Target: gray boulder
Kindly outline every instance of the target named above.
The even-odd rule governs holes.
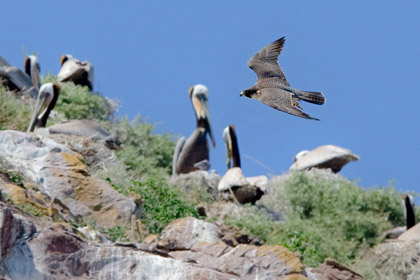
[[[141,210],[132,200],[120,194],[105,181],[94,179],[88,175],[88,171],[82,157],[76,153],[48,138],[42,140],[31,133],[25,133],[7,130],[0,132],[0,156],[22,174],[33,181],[40,192],[47,195],[50,205],[59,211],[60,215],[66,220],[85,221],[95,220],[98,226],[112,227],[116,226],[135,227],[133,221],[141,217]]]

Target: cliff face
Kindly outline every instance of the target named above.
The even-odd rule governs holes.
[[[9,170],[14,170],[23,175],[26,184],[20,186],[11,182],[5,175],[0,178],[1,191],[17,205],[31,205],[42,218],[35,217],[4,201],[0,202],[1,259],[0,272],[4,278],[17,279],[136,279],[143,277],[151,279],[253,279],[257,276],[261,279],[305,279],[302,273],[303,267],[297,255],[280,246],[257,246],[245,244],[238,245],[234,237],[226,238],[226,229],[222,230],[214,224],[191,218],[176,220],[165,229],[161,236],[150,236],[142,243],[114,244],[96,232],[87,233],[88,229],[71,227],[71,222],[85,223],[94,220],[97,227],[125,227],[131,230],[130,238],[134,241],[139,240],[138,221],[142,213],[141,205],[136,205],[133,200],[118,193],[107,182],[95,179],[88,175],[88,170],[81,155],[47,137],[41,139],[34,134],[14,131],[0,131],[0,156],[6,163]]]
[[[120,194],[111,187],[107,182],[90,177],[82,157],[78,154],[48,138],[41,139],[34,134],[8,130],[0,132],[0,157],[5,159],[12,169],[16,170],[32,181],[32,188],[20,190],[33,203],[39,204],[44,208],[59,215],[63,221],[88,222],[93,219],[100,226],[112,227],[117,225],[131,228],[132,221],[140,217],[140,210],[132,200]],[[13,200],[17,197],[19,190],[9,192]]]
[[[5,279],[232,279],[363,279],[358,274],[332,260],[328,261],[316,269],[304,269],[299,253],[294,253],[281,246],[265,245],[261,241],[240,232],[236,227],[223,225],[223,217],[230,212],[242,212],[242,206],[227,202],[217,202],[202,210],[214,223],[192,218],[177,219],[167,226],[160,235],[149,235],[140,243],[140,236],[146,235],[141,225],[143,210],[141,200],[129,198],[117,192],[108,182],[92,178],[85,163],[90,162],[100,166],[100,161],[89,149],[76,153],[73,145],[67,145],[75,139],[63,137],[58,143],[50,137],[14,131],[0,131],[0,156],[3,168],[0,172],[0,189],[10,203],[4,199],[0,203],[0,275]],[[199,184],[213,196],[217,196],[216,187],[220,176],[202,171],[188,176],[172,179],[186,193]],[[109,228],[118,227],[126,229],[129,243],[112,242],[93,227],[83,226],[93,221],[97,227]],[[18,180],[11,180],[14,171],[24,177]]]
[[[172,279],[256,279],[307,279],[302,275],[303,267],[297,255],[280,246],[256,246],[244,244],[234,247],[228,245],[219,238],[219,228],[213,224],[192,218],[176,220],[167,227],[161,236],[149,236],[143,243],[105,244],[87,240],[81,232],[65,224],[48,222],[28,215],[19,209],[4,202],[0,202],[1,259],[0,264],[0,274],[7,279]]]

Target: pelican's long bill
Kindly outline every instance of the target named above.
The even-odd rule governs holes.
[[[237,138],[234,124],[231,124],[223,130],[223,138],[226,145],[227,155],[227,169],[229,169],[235,167],[241,167],[240,157],[239,150],[238,140]]]
[[[32,55],[26,57],[24,62],[25,68],[25,73],[29,76],[30,76],[34,87],[38,90],[40,86],[41,81],[40,78],[40,66],[39,61],[36,56]]]
[[[232,143],[230,135],[229,126],[223,130],[223,138],[225,142],[226,145],[227,155],[226,161],[227,165],[227,169],[230,169],[231,167],[232,149]]]
[[[215,140],[212,132],[208,104],[208,89],[204,85],[198,84],[189,88],[189,93],[194,110],[196,114],[197,121],[200,126],[204,126],[211,140],[213,147],[217,146],[216,145]]]
[[[35,127],[45,127],[50,111],[53,109],[58,98],[58,95],[60,90],[60,86],[58,84],[48,83],[41,86],[37,100],[32,118],[27,131],[30,132],[34,131]]]

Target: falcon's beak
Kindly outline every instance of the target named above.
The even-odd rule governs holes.
[[[240,98],[242,96],[244,96],[244,92],[243,90],[240,94]]]

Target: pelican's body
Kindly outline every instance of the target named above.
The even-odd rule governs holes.
[[[86,61],[81,62],[79,59],[74,58],[70,55],[63,55],[60,60],[62,66],[57,76],[60,82],[65,82],[72,81],[75,85],[87,86],[91,91],[93,88],[93,67],[90,62]]]
[[[54,107],[58,98],[60,89],[59,85],[55,83],[48,83],[41,86],[35,107],[34,113],[31,121],[28,128],[27,132],[33,132],[35,128],[45,127],[50,113]]]
[[[37,57],[33,55],[29,55],[31,56],[26,57],[24,62],[25,68],[25,72],[31,79],[34,87],[38,90],[39,90],[41,84],[40,73],[40,66],[39,61]]]
[[[295,160],[289,170],[304,170],[312,168],[327,169],[331,169],[335,173],[339,172],[343,166],[352,161],[356,161],[360,158],[347,149],[332,145],[323,145],[325,146],[320,146],[315,149],[311,151],[301,151],[295,156]]]
[[[6,60],[0,56],[0,84],[4,84],[9,90],[14,91],[18,91],[24,93],[28,95],[32,98],[37,98],[38,94],[38,91],[33,85],[30,77],[18,68],[14,66],[10,66]]]
[[[208,134],[215,148],[215,143],[212,132],[208,107],[208,89],[203,85],[198,84],[190,88],[189,93],[190,97],[196,117],[197,123],[196,128],[190,137],[187,140],[183,137],[178,140],[174,153],[173,164],[173,175],[190,173],[190,172],[198,170],[209,170],[209,145],[207,139]]]
[[[223,133],[223,137],[225,141],[227,150],[227,167],[228,169],[226,173],[219,182],[218,187],[218,192],[224,192],[230,190],[233,192],[234,198],[240,203],[251,203],[253,204],[261,198],[268,190],[268,179],[266,176],[246,177],[245,179],[240,166],[240,157],[237,139],[234,126],[232,125],[226,127]],[[232,162],[232,168],[230,167]]]

